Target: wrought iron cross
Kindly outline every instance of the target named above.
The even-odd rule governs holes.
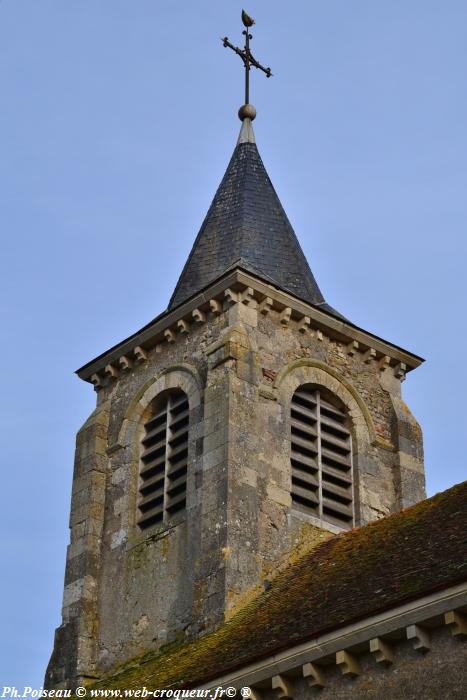
[[[245,68],[245,104],[249,105],[249,75],[251,67],[252,66],[264,72],[268,78],[272,76],[271,68],[266,68],[259,63],[253,56],[250,50],[250,41],[253,37],[249,32],[249,28],[256,22],[242,9],[242,21],[245,28],[242,33],[245,37],[245,44],[244,49],[234,46],[225,36],[222,40],[223,46],[232,49],[235,53],[241,57]]]

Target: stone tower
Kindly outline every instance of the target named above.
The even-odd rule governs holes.
[[[422,359],[352,324],[325,302],[259,156],[249,112],[244,110],[238,143],[165,312],[142,329],[79,369],[79,377],[95,386],[98,406],[78,433],[70,520],[71,538],[67,556],[62,623],[58,629],[46,679],[47,687],[66,687],[103,674],[136,655],[176,640],[198,636],[214,628],[268,580],[294,547],[325,532],[337,532],[361,525],[425,498],[421,429],[401,399],[401,381]]]

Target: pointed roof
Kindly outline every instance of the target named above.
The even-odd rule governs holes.
[[[307,262],[296,236],[267,173],[257,148],[250,118],[243,118],[239,139],[227,169],[196,239],[169,303],[169,309],[174,308],[229,270],[239,267],[251,272],[278,287],[314,305],[319,305],[326,310],[336,313],[327,305]]]

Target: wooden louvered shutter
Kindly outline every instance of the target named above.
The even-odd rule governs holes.
[[[188,451],[189,409],[187,396],[182,391],[176,391],[165,396],[162,401],[158,401],[156,413],[145,424],[142,445],[138,509],[139,513],[138,525],[142,530],[155,524],[169,521],[174,514],[184,510],[186,506],[186,486]]]
[[[353,504],[352,459],[352,447],[351,436],[347,426],[347,414],[323,398],[319,389],[305,385],[299,388],[292,397],[291,412],[291,457],[292,479],[292,507],[343,527],[351,527],[354,521]]]

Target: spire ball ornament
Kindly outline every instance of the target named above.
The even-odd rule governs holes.
[[[242,121],[247,118],[253,121],[257,115],[256,108],[251,104],[245,104],[241,106],[238,112],[239,119]]]

